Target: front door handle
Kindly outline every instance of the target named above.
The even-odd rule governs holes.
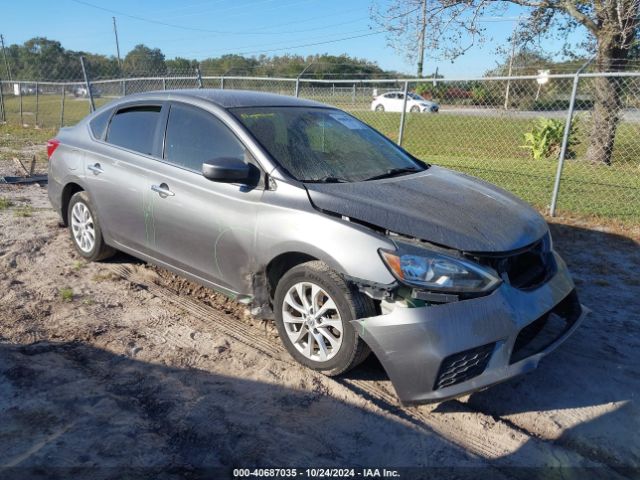
[[[159,185],[153,185],[151,186],[151,190],[158,193],[162,196],[174,196],[175,194],[171,191],[166,183],[163,183]]]
[[[95,163],[94,165],[90,165],[86,168],[91,171],[96,175],[100,175],[99,174],[104,172],[99,163]]]

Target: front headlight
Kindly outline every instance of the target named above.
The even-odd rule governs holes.
[[[457,293],[480,293],[490,291],[500,284],[501,280],[496,273],[470,261],[453,257],[437,252],[415,247],[406,248],[402,247],[398,251],[379,250],[381,257],[394,276],[400,281],[409,285],[430,290]]]

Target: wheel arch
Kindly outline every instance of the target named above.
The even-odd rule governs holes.
[[[265,269],[265,277],[270,299],[273,299],[276,287],[279,281],[285,274],[285,273],[298,265],[311,261],[322,260],[313,255],[299,251],[288,251],[275,256],[267,265]]]
[[[64,226],[68,226],[68,208],[71,198],[74,194],[85,190],[85,188],[79,183],[75,181],[71,181],[64,186],[61,195],[61,213],[62,221]]]

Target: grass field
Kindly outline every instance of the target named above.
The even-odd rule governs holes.
[[[62,119],[65,126],[73,125],[89,113],[89,101],[85,98],[76,98],[69,94],[65,95],[64,108],[64,119],[61,118],[62,95],[40,94],[37,100],[37,109],[36,107],[36,95],[22,95],[22,124],[30,126],[37,126],[49,128],[60,127]],[[12,95],[4,95],[5,117],[9,123],[20,123],[20,98]],[[108,102],[110,98],[99,97],[95,99],[96,108]]]
[[[402,145],[414,155],[428,162],[458,170],[487,180],[511,191],[543,210],[550,204],[557,164],[555,160],[533,161],[522,147],[524,133],[530,130],[534,120],[440,114],[434,115],[408,114]],[[580,143],[576,148],[576,159],[565,161],[558,204],[558,210],[588,216],[601,216],[619,219],[636,223],[640,221],[640,124],[620,123],[611,166],[589,164],[583,160],[588,143],[587,126],[583,123],[577,132]],[[360,118],[392,139],[397,140],[400,113],[353,112]]]
[[[541,210],[545,210],[550,203],[557,164],[555,160],[533,161],[522,147],[524,133],[530,130],[534,119],[459,115],[448,113],[441,113],[436,115],[408,114],[405,128],[403,146],[412,153],[428,162],[465,172],[501,186],[520,196]],[[576,148],[576,159],[566,161],[562,179],[558,207],[559,211],[584,216],[604,217],[632,223],[640,223],[640,123],[621,123],[617,135],[612,166],[592,165],[583,161],[588,143],[588,126],[585,119],[578,118],[578,138],[580,143]],[[0,147],[14,146],[18,150],[22,142],[45,142],[60,125],[61,96],[41,95],[38,104],[38,123],[42,129],[17,128],[7,125],[0,127]],[[354,114],[395,141],[398,135],[400,113],[383,113],[358,110]],[[68,96],[65,101],[64,125],[73,125],[89,112],[88,99],[78,99]],[[23,124],[35,126],[35,95],[23,96]],[[5,96],[5,110],[10,123],[19,123],[20,106],[17,97]],[[96,98],[97,107],[107,102],[109,98]]]

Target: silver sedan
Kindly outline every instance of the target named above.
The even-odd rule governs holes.
[[[420,161],[353,116],[316,102],[273,94],[205,89],[155,92],[126,97],[102,107],[72,128],[64,128],[49,143],[49,199],[70,231],[70,238],[79,254],[89,260],[102,260],[119,250],[161,266],[250,305],[253,315],[274,319],[283,343],[296,361],[329,375],[338,375],[360,364],[372,350],[385,368],[402,402],[438,401],[491,385],[532,369],[577,327],[584,315],[567,268],[553,247],[547,224],[539,214],[518,198],[485,182]]]

